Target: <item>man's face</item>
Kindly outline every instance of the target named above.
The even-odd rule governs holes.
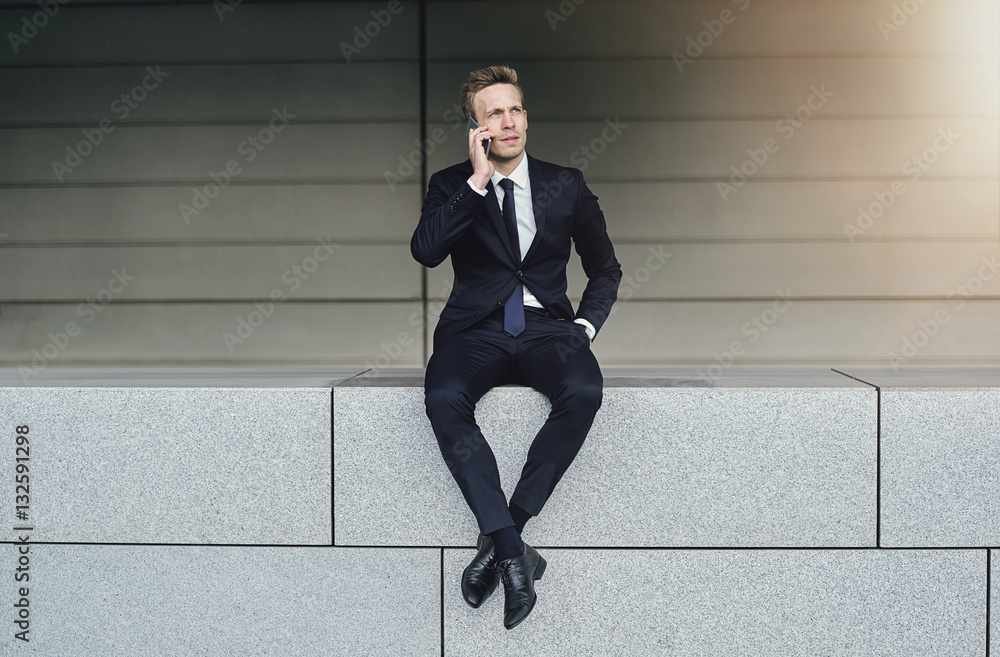
[[[526,140],[527,114],[521,104],[521,98],[516,88],[509,84],[494,84],[476,93],[473,102],[475,118],[481,125],[485,125],[496,135],[490,148],[490,159],[501,161],[513,161],[521,157],[524,152]]]

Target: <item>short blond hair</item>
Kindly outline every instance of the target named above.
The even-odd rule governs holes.
[[[467,117],[474,117],[473,110],[473,103],[476,93],[490,86],[497,84],[509,84],[515,87],[519,93],[522,105],[524,101],[524,93],[517,81],[517,73],[514,69],[507,66],[490,66],[469,73],[469,77],[461,89],[461,99],[463,110]]]

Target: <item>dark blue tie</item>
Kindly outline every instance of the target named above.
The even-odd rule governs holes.
[[[525,319],[523,301],[523,290],[522,285],[518,284],[511,296],[507,299],[504,305],[504,331],[513,337],[518,335],[525,329]],[[502,206],[502,212],[512,247],[519,266],[520,262],[520,253],[513,187],[513,181],[506,177],[498,184],[505,191]]]

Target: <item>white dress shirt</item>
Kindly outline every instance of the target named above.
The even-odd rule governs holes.
[[[506,178],[511,179],[514,184],[513,190],[520,256],[524,258],[537,232],[532,202],[527,158],[526,154],[509,176],[505,176],[497,170],[492,177],[490,184],[494,185],[499,204],[502,211],[505,192],[499,183]],[[524,305],[543,309],[542,305],[528,289],[527,286],[522,286]],[[574,321],[583,325],[589,338],[593,340],[596,335],[596,330],[590,322],[582,318],[576,318]],[[468,184],[474,191],[482,196],[487,196],[487,190],[476,188],[469,178]]]

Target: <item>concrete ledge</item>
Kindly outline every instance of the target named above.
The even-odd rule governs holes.
[[[540,550],[549,563],[545,576],[537,584],[539,600],[530,617],[511,632],[502,628],[503,598],[495,595],[476,611],[468,607],[460,597],[460,574],[472,555],[472,550],[445,550],[445,655],[475,655],[487,644],[494,654],[530,657],[560,657],[564,655],[671,656],[744,655],[763,657],[797,655],[905,657],[939,655],[974,656],[986,653],[986,551],[774,550],[685,551],[681,550]]]
[[[471,546],[476,526],[441,458],[423,410],[423,371],[329,371],[318,369],[172,370],[46,370],[47,387],[22,386],[1,369],[0,416],[31,427],[31,645],[0,634],[0,654],[85,655],[241,654],[434,655],[450,655],[479,654],[485,644],[502,654],[538,656],[679,654],[980,655],[986,652],[986,599],[1000,609],[997,587],[987,588],[989,554],[995,582],[1000,528],[995,511],[1000,372],[968,371],[906,373],[810,370],[731,370],[714,379],[691,370],[607,370],[604,405],[580,456],[540,517],[530,521],[525,536],[549,561],[537,608],[525,624],[510,633],[502,628],[502,593],[474,611],[460,599],[459,578],[472,550],[447,546]],[[496,454],[509,493],[534,431],[545,419],[549,405],[539,393],[515,386],[495,389],[476,411]],[[881,546],[911,549],[876,549],[877,413],[881,397]],[[179,543],[184,545],[44,545],[37,542]],[[15,546],[0,544],[0,562],[16,565]],[[0,587],[0,604],[12,609],[16,586]],[[0,467],[13,471],[15,453],[0,456]]]
[[[965,388],[1000,388],[1000,368],[992,367],[917,367],[894,370],[890,368],[848,368],[839,369],[845,374],[882,389],[895,388],[944,388],[948,389]]]
[[[989,389],[911,389],[891,388],[882,390],[882,543],[890,547],[927,546],[1000,546],[1000,411],[1000,387]]]
[[[21,523],[33,526],[35,541],[119,543],[328,544],[332,542],[330,390],[326,388],[298,389],[210,388],[0,388],[0,414],[12,434],[16,424],[30,426],[30,516]],[[15,473],[14,447],[0,455],[0,464],[6,472]]]
[[[0,603],[8,612],[4,630],[0,635],[0,655],[164,657],[186,655],[377,656],[381,657],[440,655],[440,550],[429,550],[143,546],[80,546],[32,545],[30,569],[30,644],[15,639],[12,618],[16,582],[0,587]],[[0,547],[2,564],[16,564],[15,546]]]
[[[847,369],[843,372],[881,388],[881,489],[882,545],[889,547],[983,547],[1000,545],[1000,473],[996,466],[1000,457],[1000,369],[995,368],[923,368]]]
[[[0,388],[44,387],[141,387],[206,388],[331,388],[367,371],[366,368],[288,367],[260,367],[256,366],[230,367],[52,367],[28,375],[20,368],[0,368]]]
[[[881,394],[881,545],[892,547],[988,547],[1000,544],[999,477],[990,465],[999,461],[1000,371],[988,368],[884,370],[845,369],[843,374],[827,370],[732,369],[713,379],[691,369],[606,371],[605,401],[589,440],[542,515],[528,524],[528,540],[567,547],[869,547],[875,541],[876,394]],[[368,371],[349,368],[139,368],[49,368],[41,373],[50,387],[0,387],[0,411],[14,423],[32,426],[32,521],[37,540],[70,542],[276,544],[410,546],[470,545],[475,525],[442,461],[422,407],[423,369]],[[479,418],[501,463],[504,485],[511,489],[529,442],[549,411],[547,402],[536,392],[515,386],[494,390],[480,403]],[[335,472],[330,470],[330,429],[336,430]],[[18,374],[0,369],[0,383],[16,384]],[[330,387],[334,389],[336,428],[330,427]],[[13,452],[0,458],[13,468]]]
[[[525,539],[542,544],[565,546],[874,546],[876,537],[876,393],[872,387],[829,371],[743,373],[714,380],[698,379],[691,371],[658,372],[643,377],[607,373],[604,403],[584,448],[540,516],[529,523]],[[475,540],[476,525],[445,465],[424,412],[422,371],[365,374],[334,389],[335,461],[335,538],[338,545],[466,545]],[[548,413],[549,404],[540,393],[521,387],[501,387],[486,394],[477,407],[477,417],[501,466],[501,482],[510,494],[531,440]]]

